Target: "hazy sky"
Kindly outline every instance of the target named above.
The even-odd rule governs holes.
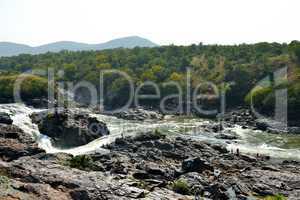
[[[230,44],[239,43],[250,43],[264,41],[288,42],[295,39],[300,40],[300,0],[295,0],[0,0],[0,41],[8,41],[27,44],[35,46],[51,42],[64,40],[91,43],[98,43],[125,36],[136,35],[147,38],[159,44],[188,44],[201,42],[206,43]]]

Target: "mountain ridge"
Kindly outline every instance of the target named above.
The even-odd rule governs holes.
[[[99,50],[119,48],[123,48],[146,47],[154,47],[158,45],[147,39],[137,36],[130,36],[126,37],[118,38],[102,43],[94,44],[83,43],[71,41],[60,41],[46,44],[33,47],[28,45],[10,42],[0,42],[0,57],[4,57],[15,56],[21,54],[40,54],[48,52],[58,52],[62,50],[76,51],[95,50]]]

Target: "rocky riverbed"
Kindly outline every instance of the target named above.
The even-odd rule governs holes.
[[[100,199],[197,199],[260,199],[268,196],[281,195],[287,199],[299,199],[300,193],[300,163],[292,160],[280,160],[261,154],[247,154],[236,148],[226,148],[227,142],[231,143],[240,138],[227,128],[222,127],[217,123],[201,123],[201,128],[196,130],[203,135],[207,134],[216,139],[226,141],[222,143],[215,143],[179,134],[173,134],[156,129],[152,131],[134,134],[134,136],[112,137],[116,139],[103,146],[102,151],[92,151],[83,155],[76,156],[65,153],[47,153],[33,136],[26,133],[12,122],[9,115],[2,113],[0,125],[0,198],[9,200],[16,199]],[[89,123],[79,123],[83,118],[90,119],[104,127],[104,122],[82,113],[79,118],[76,114],[69,120],[58,124],[60,128],[71,127],[80,128],[86,130]],[[243,114],[237,114],[226,120],[225,126],[233,126],[233,122],[249,128],[253,120],[249,119],[247,123],[243,125],[243,120],[251,115]],[[35,117],[36,122],[40,127],[42,122]],[[145,122],[132,123],[135,127]],[[108,126],[113,133],[113,126]],[[53,115],[47,123],[51,122]],[[137,112],[139,116],[142,112]]]
[[[74,157],[69,154],[47,154],[33,144],[20,130],[11,125],[1,125],[1,130],[7,130],[5,134],[1,134],[1,141],[0,184],[0,199],[109,199],[193,199],[197,197],[207,199],[246,199],[250,197],[281,194],[291,199],[299,199],[300,193],[300,163],[287,161],[275,164],[267,158],[262,156],[257,157],[241,154],[237,152],[229,152],[222,146],[181,138],[169,138],[158,132],[146,133],[133,137],[120,138],[105,147],[109,152]]]

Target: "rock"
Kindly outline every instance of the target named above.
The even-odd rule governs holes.
[[[25,101],[26,105],[31,106],[35,108],[47,108],[49,103],[50,103],[47,98],[37,98],[33,99],[29,99]]]
[[[174,192],[174,191],[166,189],[167,188],[156,188],[149,194],[148,194],[146,199],[150,200],[154,199],[153,200],[165,199],[163,200],[190,200],[194,199],[194,196],[188,196],[179,194]],[[207,199],[202,199],[205,200],[209,200]]]
[[[251,195],[282,194],[288,199],[297,200],[300,194],[300,177],[299,173],[300,167],[299,162],[293,161],[287,161],[281,163],[266,161],[261,157],[253,158],[252,156],[244,155],[237,156],[233,154],[224,153],[226,148],[219,145],[211,145],[206,142],[196,141],[182,137],[161,137],[161,134],[154,133],[132,137],[124,137],[105,147],[106,153],[96,152],[90,154],[88,161],[93,167],[88,170],[79,170],[78,167],[70,164],[74,156],[64,153],[52,154],[28,152],[30,146],[35,147],[36,144],[32,138],[13,125],[0,124],[0,135],[1,141],[13,141],[22,148],[15,150],[12,154],[8,153],[12,147],[7,143],[0,143],[0,154],[15,155],[20,154],[3,162],[4,155],[0,160],[0,199],[31,199],[35,200],[44,199],[82,199],[90,200],[105,199],[199,199],[248,199]],[[178,186],[186,188],[192,196],[177,194],[173,184],[178,180],[183,180],[183,184]]]
[[[223,128],[222,124],[218,123],[208,123],[210,124],[206,124],[202,126],[204,127],[206,131],[213,132],[215,132],[216,133],[221,131],[224,130],[224,126]]]
[[[282,163],[282,164],[287,165],[300,165],[300,162],[295,160],[284,160]]]
[[[256,125],[257,129],[264,131],[266,131],[269,126],[268,123],[268,121],[259,119],[258,119],[254,122],[256,122]]]
[[[235,193],[240,194],[246,195],[250,193],[251,190],[249,188],[246,184],[240,181],[236,181],[233,185],[232,187],[235,192]]]
[[[168,151],[163,151],[162,154],[164,157],[169,158],[176,160],[182,160],[188,158],[188,156],[182,154],[177,152],[176,154],[176,152]]]
[[[0,123],[5,124],[11,125],[13,122],[14,121],[10,118],[9,114],[1,112],[0,115]]]
[[[247,128],[254,127],[255,125],[255,116],[251,113],[252,112],[248,109],[239,108],[235,110],[227,113],[224,116],[224,120],[229,123],[234,124],[236,124],[242,126],[242,128]]]
[[[134,137],[134,141],[146,141],[157,140],[165,138],[165,135],[162,135],[158,133],[154,132],[145,132],[147,133],[142,133],[137,135],[137,136]]]
[[[159,141],[155,141],[155,145],[158,149],[168,151],[170,151],[174,149],[174,145],[164,142]]]
[[[24,185],[24,187],[20,187],[16,189],[34,197],[34,195],[43,194],[46,200],[48,195],[56,199],[58,196],[53,196],[57,194],[60,197],[67,197],[67,199],[89,199],[93,200],[100,199],[129,199],[144,198],[146,191],[142,189],[130,186],[129,184],[129,180],[116,180],[106,177],[104,173],[100,172],[91,172],[83,171],[65,166],[53,160],[44,160],[37,156],[35,157],[25,157],[7,164],[6,169],[10,175],[10,180],[14,181],[16,177],[20,185]],[[4,166],[0,164],[0,169],[3,169]],[[0,195],[4,193],[0,188]],[[40,197],[35,199],[45,199]],[[40,185],[44,187],[37,187]],[[33,197],[28,199],[34,199]]]
[[[10,125],[0,124],[0,158],[3,160],[10,161],[18,158],[24,156],[39,154],[40,153],[45,151],[41,149],[40,149],[37,144],[31,136],[25,133],[19,128],[14,125]]]
[[[148,173],[144,171],[138,171],[134,173],[133,174],[132,176],[137,179],[149,179],[150,177]]]
[[[119,118],[129,120],[142,120],[140,121],[147,120],[162,119],[163,117],[164,116],[158,113],[158,112],[147,110],[141,108],[137,108],[135,109],[121,110],[123,111],[113,113],[112,115]],[[110,113],[105,113],[108,114]]]
[[[189,172],[191,173],[187,173],[180,176],[180,180],[184,180],[188,185],[188,189],[189,187],[193,193],[195,193],[202,194],[204,190],[204,186],[205,187],[209,185],[209,180],[204,177],[200,174],[196,172]]]
[[[255,120],[257,130],[258,129],[264,131],[268,131],[268,132],[277,134],[282,133],[288,133],[288,129],[287,125],[280,122],[268,119],[259,119]]]
[[[207,187],[207,189],[210,194],[210,196],[209,197],[213,199],[222,199],[226,200],[230,198],[230,194],[228,194],[228,193],[225,189],[224,185],[220,183],[214,183]]]
[[[225,154],[223,153],[228,153],[229,152],[226,148],[226,147],[222,145],[215,144],[210,146],[212,147],[212,148],[216,150],[220,153]]]
[[[163,176],[165,175],[165,171],[159,166],[155,164],[148,164],[146,167],[146,171],[150,174],[155,175],[159,175]]]
[[[240,158],[248,162],[257,162],[257,158],[254,157],[249,155],[240,155]]]
[[[201,159],[198,157],[197,158],[193,158],[187,159],[182,162],[182,170],[185,172],[200,172],[200,173],[206,170],[208,170],[213,171],[213,167],[206,161]]]
[[[288,133],[295,134],[300,134],[300,127],[288,127]]]
[[[280,171],[280,170],[272,166],[268,165],[269,166],[263,166],[262,168],[263,170],[274,171]]]
[[[219,139],[230,140],[235,140],[239,138],[235,135],[232,134],[234,133],[221,133],[215,136],[215,137]]]
[[[51,186],[47,184],[35,183],[24,183],[19,181],[13,180],[11,180],[7,178],[7,182],[6,185],[4,185],[0,186],[0,199],[11,200],[21,199],[40,200],[40,199],[55,200],[59,197],[59,199],[64,200],[69,200],[72,198],[69,194],[59,190],[60,189],[55,189],[51,187]]]
[[[91,117],[87,114],[72,112],[68,110],[64,111],[60,111],[57,113],[46,113],[36,114],[32,116],[34,122],[38,124],[39,129],[41,133],[48,136],[52,139],[54,146],[66,148],[70,147],[74,147],[84,145],[102,136],[109,134],[109,131],[105,123],[98,120],[94,117]]]
[[[254,190],[257,194],[265,196],[268,195],[276,195],[274,194],[273,194],[272,189],[267,185],[266,184],[258,183],[257,185],[256,183],[253,187]]]

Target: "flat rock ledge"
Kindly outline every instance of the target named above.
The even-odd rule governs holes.
[[[245,199],[251,197],[282,194],[289,199],[299,199],[300,193],[300,164],[295,161],[286,161],[275,164],[266,158],[247,155],[238,155],[228,152],[225,147],[182,138],[169,138],[156,132],[118,139],[113,143],[104,147],[109,151],[103,155],[99,153],[74,157],[70,155],[61,153],[55,154],[47,154],[43,152],[36,154],[27,154],[0,161],[0,199],[54,199],[96,200],[109,199],[165,199],[169,200],[208,199],[218,200],[227,199]],[[26,140],[23,145],[27,145]]]

